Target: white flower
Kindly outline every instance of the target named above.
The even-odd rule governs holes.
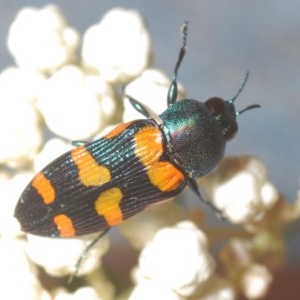
[[[42,266],[48,274],[55,276],[73,275],[74,273],[76,264],[88,245],[100,234],[96,233],[76,238],[55,238],[41,237],[28,234],[27,252],[30,259],[40,266]],[[101,265],[101,257],[108,251],[109,241],[106,237],[102,237],[99,242],[88,251],[78,271],[80,276],[92,272]]]
[[[10,166],[15,167],[23,166],[33,160],[42,143],[42,134],[40,126],[39,128],[40,119],[37,111],[31,104],[19,101],[10,101],[6,99],[3,101],[0,100],[0,139],[2,142],[0,149],[0,164],[5,163]]]
[[[38,70],[44,72],[50,73],[56,70],[63,65],[76,60],[76,51],[79,41],[78,33],[73,28],[69,27],[62,13],[58,7],[54,5],[48,5],[41,9],[33,8],[25,8],[20,11],[11,25],[7,42],[9,50],[13,56],[18,66],[24,68]]]
[[[152,239],[157,231],[162,228],[167,226],[171,226],[177,223],[183,219],[184,215],[182,208],[176,202],[171,199],[156,203],[148,209],[136,215],[122,223],[119,227],[121,232],[126,238],[134,248],[139,250],[145,247],[148,241]]]
[[[155,281],[151,280],[143,280],[145,281],[141,281],[138,285],[136,285],[131,294],[128,300],[151,300],[155,299],[172,300],[184,300],[184,298],[179,295],[165,286]]]
[[[0,77],[0,101],[21,101],[34,104],[34,103],[45,80],[46,79],[44,75],[36,71],[14,67],[9,67],[1,72]]]
[[[23,243],[15,239],[6,238],[0,237],[0,281],[2,282],[0,292],[0,299],[19,299],[42,300],[50,300],[50,296],[46,290],[44,290],[37,277],[37,269],[27,258],[23,249]]]
[[[71,150],[73,147],[71,143],[63,140],[59,138],[53,138],[49,140],[48,140],[41,151],[36,155],[34,162],[34,167],[35,173],[39,172],[41,170],[54,160],[66,152]]]
[[[1,236],[15,236],[23,234],[20,229],[18,221],[13,217],[14,213],[14,210],[21,193],[32,178],[34,172],[23,172],[25,173],[20,173],[11,178],[4,178],[4,176],[1,176],[0,181],[0,230]]]
[[[100,300],[104,299],[102,298],[97,294],[96,290],[90,287],[81,287],[74,292],[72,293],[62,289],[56,291],[54,296],[53,299],[54,300]]]
[[[147,245],[142,251],[139,260],[139,268],[136,274],[139,284],[142,280],[149,279],[164,287],[169,289],[181,296],[190,296],[198,289],[200,285],[207,281],[214,271],[215,265],[213,258],[208,251],[206,238],[202,232],[192,223],[188,221],[178,223],[175,227],[161,229],[155,236],[152,242]]]
[[[69,65],[62,68],[51,77],[47,81],[38,99],[37,106],[41,111],[50,130],[60,136],[73,140],[85,140],[90,138],[106,125],[108,119],[114,114],[116,107],[112,88],[98,77],[89,75],[76,66]]]
[[[245,156],[246,157],[227,157],[222,160],[215,172],[206,177],[204,185],[207,189],[208,196],[216,207],[223,213],[224,217],[234,223],[241,224],[261,220],[264,216],[266,211],[274,205],[278,199],[278,193],[273,184],[268,181],[265,167],[259,159]]]
[[[128,84],[125,89],[124,94],[129,96],[137,100],[144,105],[145,105],[148,110],[153,112],[157,116],[163,113],[167,108],[167,96],[171,81],[164,73],[158,70],[152,69],[148,69],[143,72],[140,76]],[[124,106],[123,121],[126,122],[131,121],[137,119],[141,119],[145,117],[135,110],[127,98],[125,96],[124,102]],[[183,99],[185,95],[184,89],[182,85],[178,84],[178,99]]]
[[[34,107],[34,103],[42,85],[45,81],[44,76],[37,72],[16,68],[10,67],[1,72],[0,77],[0,138],[3,142],[0,148],[0,164],[5,163],[12,167],[20,167],[25,165],[32,161],[42,143],[42,134],[40,126],[40,118],[38,112]]]
[[[83,38],[82,53],[83,64],[88,68],[99,73],[101,77],[111,82],[120,81],[124,82],[136,76],[148,66],[150,54],[150,37],[145,23],[138,11],[119,8],[115,8],[106,13],[99,24],[94,25],[88,29]]]
[[[247,270],[243,276],[242,280],[242,284],[244,293],[248,300],[249,299],[262,299],[266,294],[272,282],[272,276],[265,266],[257,264],[253,265]]]

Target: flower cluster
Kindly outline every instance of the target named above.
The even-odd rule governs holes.
[[[115,291],[120,289],[108,280],[101,266],[101,258],[108,251],[109,241],[105,236],[91,249],[80,267],[79,274],[83,279],[84,285],[79,285],[73,293],[69,291],[65,278],[54,288],[45,281],[73,274],[76,263],[86,247],[98,234],[71,239],[52,239],[23,234],[13,214],[14,208],[23,189],[36,173],[48,163],[71,148],[70,140],[85,140],[101,136],[101,132],[111,129],[112,125],[143,117],[122,97],[124,93],[138,99],[158,115],[165,110],[170,79],[160,70],[148,69],[151,53],[150,35],[143,19],[137,11],[117,8],[106,13],[98,23],[90,27],[83,35],[81,43],[78,31],[70,26],[59,7],[51,4],[41,9],[25,8],[19,12],[10,28],[7,44],[16,64],[0,72],[0,137],[3,142],[0,148],[0,225],[0,272],[1,282],[5,282],[0,289],[0,298],[60,300],[67,299],[116,299]],[[258,299],[266,293],[272,281],[272,272],[284,262],[285,248],[282,227],[300,217],[300,198],[292,205],[287,203],[268,180],[265,168],[258,159],[250,157],[232,157],[224,159],[216,171],[199,181],[211,201],[230,222],[241,225],[239,230],[212,228],[205,223],[202,214],[186,211],[175,202],[168,202],[144,212],[121,225],[121,231],[133,247],[140,251],[138,264],[132,271],[133,285],[119,295],[117,299],[178,299],[182,300],[211,299],[234,299],[241,292],[250,299]],[[214,257],[211,252],[211,247],[222,239],[226,241]],[[179,98],[184,98],[184,88],[179,84]],[[118,91],[118,86],[126,84],[125,91]],[[78,49],[81,44],[81,56]]]

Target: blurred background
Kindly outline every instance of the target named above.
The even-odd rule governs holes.
[[[171,76],[181,42],[179,32],[183,20],[189,20],[188,52],[179,74],[179,80],[186,88],[188,97],[203,101],[212,96],[219,96],[225,99],[229,99],[234,96],[243,81],[246,70],[250,70],[250,78],[242,94],[238,99],[236,105],[238,110],[254,103],[260,103],[262,108],[242,115],[239,119],[239,133],[236,139],[228,144],[227,155],[254,155],[260,158],[267,166],[269,177],[283,195],[291,202],[295,200],[299,188],[300,162],[300,122],[299,118],[300,104],[300,2],[296,0],[284,1],[276,0],[254,1],[245,1],[229,0],[225,1],[209,0],[191,0],[187,1],[175,0],[159,0],[145,1],[133,0],[113,1],[105,0],[97,1],[64,0],[51,2],[60,6],[70,24],[82,33],[93,24],[98,22],[104,13],[109,9],[116,6],[138,9],[145,18],[148,24],[152,38],[154,58],[153,65]],[[9,27],[18,11],[25,6],[41,7],[50,2],[42,0],[0,0],[0,70],[14,63],[6,48],[6,41]],[[300,255],[300,222],[292,228],[289,238],[289,266],[293,267],[290,278],[299,277]]]

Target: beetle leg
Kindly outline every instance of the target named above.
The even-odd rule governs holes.
[[[223,212],[216,207],[207,199],[201,195],[200,191],[196,182],[194,179],[189,179],[189,186],[194,193],[195,193],[200,200],[204,202],[210,207],[211,207],[220,219],[224,220],[226,219],[223,214]]]
[[[78,275],[78,273],[83,261],[88,253],[102,237],[106,235],[110,228],[108,228],[100,233],[85,249],[79,258],[75,266],[75,270],[73,274],[69,277],[68,283],[70,284],[73,281],[74,277]]]

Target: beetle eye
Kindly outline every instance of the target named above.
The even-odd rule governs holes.
[[[225,101],[222,99],[218,97],[211,97],[213,98],[209,98],[205,103],[206,106],[210,112],[214,117],[216,117],[222,113],[225,109]]]
[[[206,106],[211,114],[214,118],[219,124],[222,131],[222,133],[226,140],[230,140],[231,139],[235,136],[238,127],[236,121],[236,115],[233,104],[218,97],[213,97],[208,99],[205,103]]]

